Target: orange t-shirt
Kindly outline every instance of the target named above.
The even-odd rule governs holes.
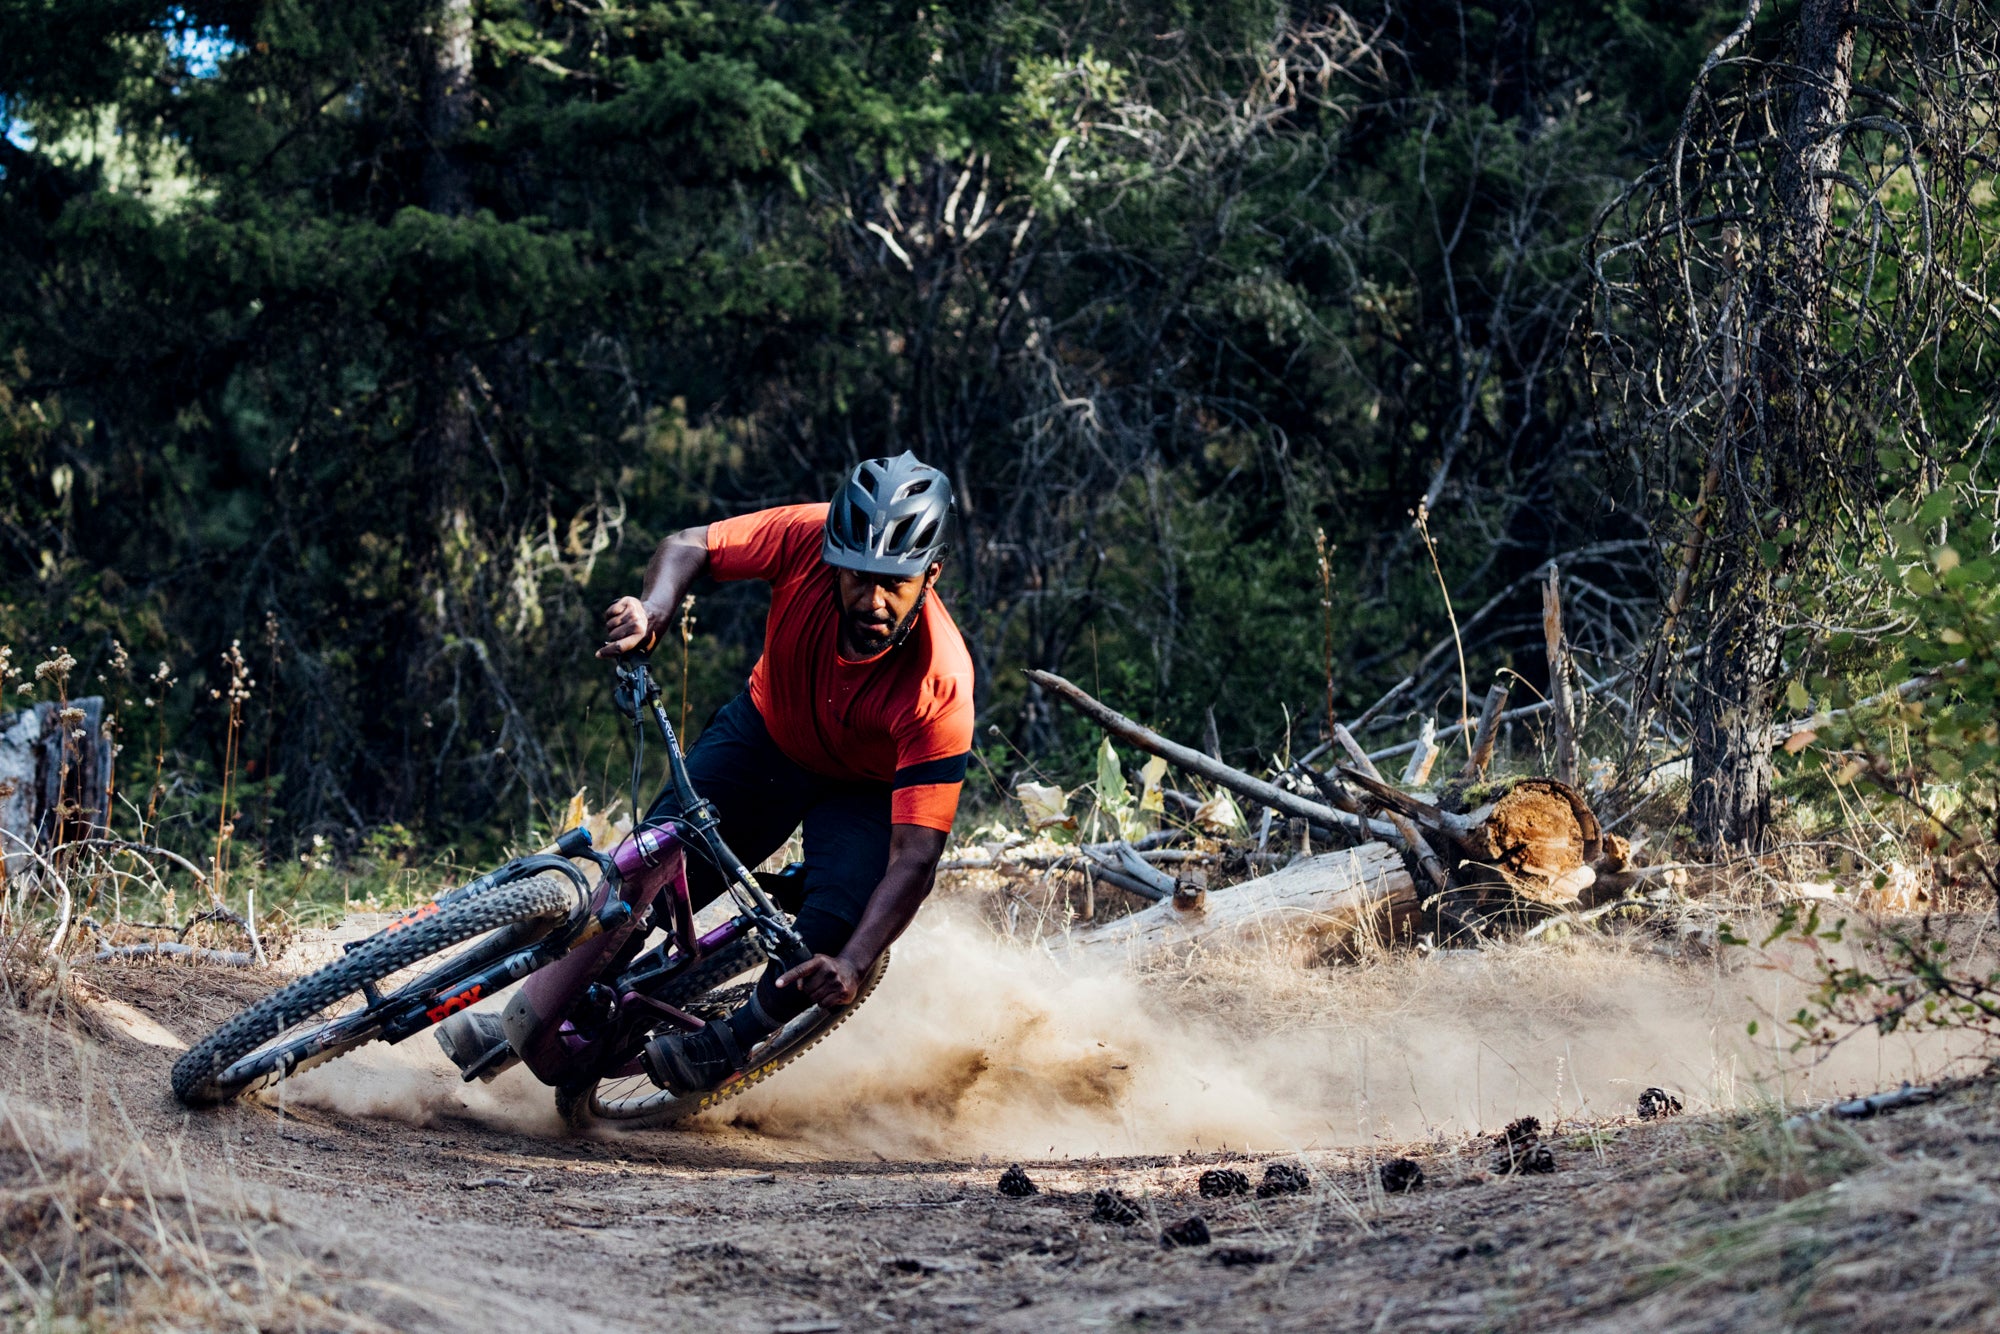
[[[892,784],[891,821],[950,831],[968,761],[974,726],[972,662],[960,633],[935,589],[903,643],[863,661],[840,657],[836,571],[820,559],[827,503],[775,507],[708,525],[709,572],[718,580],[765,579],[773,588],[764,651],[750,675],[749,694],[779,750],[803,768],[830,777]]]

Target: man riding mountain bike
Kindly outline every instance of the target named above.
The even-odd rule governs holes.
[[[667,1032],[648,1042],[641,1060],[653,1082],[679,1095],[712,1089],[748,1065],[751,1049],[813,1004],[844,1005],[854,1000],[860,978],[910,922],[927,894],[956,812],[973,730],[973,669],[962,638],[936,591],[953,499],[945,475],[908,454],[859,463],[829,504],[801,504],[760,511],[672,534],[654,551],[640,597],[621,597],[607,609],[601,658],[650,649],[697,578],[767,580],[772,590],[764,649],[745,691],[722,707],[685,758],[694,787],[718,808],[723,839],[754,867],[803,826],[805,884],[794,927],[813,956],[788,972],[770,965],[747,1000],[733,1015],[691,1033]],[[466,1013],[440,1028],[440,1043],[463,1068],[503,1035],[490,1017]],[[697,909],[724,891],[720,873],[696,857],[687,864],[689,887]]]

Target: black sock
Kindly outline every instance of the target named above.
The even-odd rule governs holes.
[[[761,1003],[759,994],[753,992],[752,998],[725,1020],[739,1043],[746,1052],[755,1044],[762,1041],[783,1026],[787,1019],[771,1015]]]

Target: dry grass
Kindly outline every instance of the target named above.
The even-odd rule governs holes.
[[[110,1143],[65,1131],[45,1112],[6,1098],[0,1101],[0,1320],[10,1328],[120,1330],[174,1329],[341,1330],[372,1328],[372,1324],[336,1308],[276,1217],[244,1201],[207,1198],[142,1142]]]
[[[48,955],[45,939],[37,930],[24,930],[0,936],[0,1002],[21,1009],[36,1008],[60,995],[62,974],[59,963]]]
[[[1776,1115],[1759,1115],[1728,1125],[1689,1128],[1675,1169],[1626,1205],[1643,1209],[1661,1226],[1612,1232],[1604,1257],[1626,1280],[1598,1297],[1606,1329],[1771,1328],[1865,1330],[1988,1330],[2000,1322],[2000,1208],[2000,1176],[1985,1146],[2000,1136],[2000,1087],[1981,1081],[1960,1086],[1936,1103],[1865,1123],[1787,1130]]]
[[[955,886],[967,929],[908,939],[889,978],[902,1001],[862,1011],[847,1037],[743,1109],[771,1135],[820,1136],[848,1151],[955,1153],[1004,1144],[1037,1155],[1056,1138],[1125,1137],[1160,1149],[1294,1146],[1313,1183],[1301,1196],[1213,1204],[1193,1195],[1200,1161],[1130,1167],[1125,1182],[1146,1213],[1145,1237],[1195,1211],[1210,1216],[1221,1248],[1251,1248],[1262,1263],[1228,1273],[1245,1301],[1288,1306],[1303,1292],[1355,1297],[1391,1284],[1401,1308],[1354,1308],[1355,1327],[1689,1329],[1693,1328],[1993,1328],[2000,1315],[1991,1280],[2000,1268],[2000,1174],[1987,1171],[1981,1146],[2000,1141],[2000,1095],[1982,1085],[1870,1125],[1785,1130],[1782,1104],[1893,1084],[1878,1058],[1813,1072],[1806,1083],[1760,1085],[1746,1063],[1743,1021],[1797,1003],[1749,951],[1715,949],[1713,903],[1672,902],[1647,915],[1476,951],[1363,950],[1359,962],[1331,965],[1279,940],[1152,959],[1137,978],[1075,978],[986,937],[1013,890]],[[86,1053],[62,1093],[12,1087],[0,1099],[0,1327],[337,1329],[356,1327],[282,1218],[213,1180],[190,1181],[170,1147],[137,1134],[91,1085]],[[11,1006],[0,1007],[0,1041],[15,1047],[93,1022],[75,978],[131,1000],[183,1033],[204,1028],[269,983],[245,972],[149,962],[59,967],[31,941],[0,950]],[[1561,1167],[1552,1177],[1494,1176],[1490,1132],[1519,1113],[1539,1116]],[[1731,920],[1743,929],[1788,873],[1768,867],[1728,885]],[[1631,1115],[1640,1088],[1660,1083],[1686,1099],[1689,1117],[1641,1127]],[[1376,1172],[1382,1160],[1409,1154],[1433,1183],[1415,1196],[1385,1195]],[[1077,1160],[1036,1166],[1052,1187],[1086,1194],[1106,1177],[1079,1147]],[[1192,1076],[1214,1083],[1213,1103],[1161,1111]],[[1202,1265],[1183,1295],[1214,1285],[1213,1258],[1189,1253],[1158,1264]],[[1147,1243],[1119,1262],[1154,1284],[1157,1248]],[[79,1109],[57,1120],[36,1107]]]
[[[0,1038],[13,1054],[11,1087],[0,1093],[0,1327],[28,1330],[175,1330],[346,1331],[380,1327],[335,1305],[330,1291],[275,1211],[229,1183],[197,1185],[182,1167],[175,1147],[140,1132],[123,1113],[118,1082],[97,1065],[97,1042],[107,1036],[78,976],[31,931],[0,941]],[[200,992],[187,968],[152,964],[163,994]]]

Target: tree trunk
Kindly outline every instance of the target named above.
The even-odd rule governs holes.
[[[1534,0],[1513,0],[1498,7],[1494,15],[1498,28],[1494,40],[1490,101],[1495,113],[1503,119],[1520,123],[1520,132],[1525,136],[1534,122],[1537,36],[1537,17]]]
[[[1770,725],[1771,683],[1779,668],[1781,640],[1773,625],[1769,572],[1761,568],[1757,553],[1732,550],[1724,556],[1725,578],[1718,579],[1717,598],[1696,684],[1691,755],[1690,823],[1699,842],[1710,850],[1760,851],[1769,824],[1773,747]]]
[[[455,216],[466,213],[470,199],[457,144],[470,116],[472,75],[472,0],[440,0],[423,43],[425,62],[421,117],[427,145],[422,176],[424,207],[431,212]]]
[[[396,776],[376,789],[374,818],[419,819],[439,795],[440,764],[431,749],[438,736],[425,722],[441,699],[438,650],[448,634],[485,638],[486,624],[463,617],[461,583],[450,576],[451,550],[479,545],[483,517],[469,501],[470,462],[474,428],[469,385],[473,373],[450,309],[439,303],[425,308],[411,355],[414,370],[411,458],[413,475],[408,497],[406,541],[412,564],[412,587],[398,648],[402,689],[394,708],[378,721],[398,741],[399,763],[388,771]],[[463,217],[471,211],[471,195],[461,145],[472,111],[473,33],[472,0],[433,0],[412,40],[423,151],[413,189],[414,201],[443,219]]]
[[[1781,150],[1772,182],[1772,206],[1763,232],[1768,263],[1754,287],[1747,339],[1758,403],[1729,424],[1734,492],[1729,498],[1729,531],[1713,553],[1716,562],[1709,583],[1710,621],[1693,708],[1691,821],[1696,838],[1710,850],[1760,851],[1768,834],[1772,769],[1771,697],[1783,654],[1775,571],[1758,546],[1772,535],[1763,516],[1773,509],[1794,523],[1809,522],[1812,499],[1825,472],[1815,378],[1822,358],[1820,323],[1828,281],[1825,265],[1834,181],[1844,142],[1838,128],[1849,118],[1857,0],[1805,0],[1798,13]]]
[[[103,699],[91,697],[69,702],[74,715],[64,720],[61,707],[53,701],[32,705],[13,715],[0,715],[0,832],[0,879],[21,874],[34,864],[33,850],[43,852],[68,840],[102,834],[108,825],[112,755],[111,744],[103,729]]]
[[[470,115],[472,74],[472,0],[441,0],[420,43],[425,63],[421,118],[427,146],[420,181],[423,205],[429,212],[459,217],[469,210],[469,191],[458,145]],[[416,419],[422,519],[428,539],[437,540],[437,527],[453,515],[469,451],[471,430],[465,358],[447,331],[433,327],[417,390]]]

